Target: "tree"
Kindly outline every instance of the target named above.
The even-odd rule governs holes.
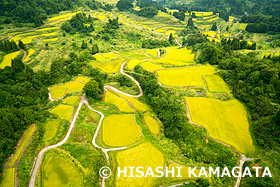
[[[194,26],[194,24],[192,18],[190,18],[189,17],[187,26]]]
[[[214,23],[211,28],[211,30],[216,31],[217,29],[217,23]]]
[[[86,49],[87,47],[87,41],[86,43],[83,39],[83,42],[81,46],[82,49]]]
[[[26,46],[24,44],[20,39],[19,42],[19,47],[24,50],[26,50]]]
[[[148,17],[150,18],[158,14],[158,10],[156,8],[152,7],[145,7],[141,9],[138,13],[139,16]]]
[[[120,0],[119,2],[118,0],[117,7],[120,11],[125,11],[133,8],[133,6],[132,2],[131,2],[128,0]]]
[[[170,33],[169,38],[169,42],[172,44],[174,44],[174,38],[172,33]]]
[[[99,53],[99,49],[97,44],[93,44],[92,47],[92,54],[94,54]]]
[[[83,90],[87,97],[92,98],[97,100],[101,100],[102,98],[103,93],[103,89],[100,89],[99,82],[98,82],[94,80],[90,80],[84,87]]]

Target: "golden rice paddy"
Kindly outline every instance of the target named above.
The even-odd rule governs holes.
[[[120,111],[127,112],[134,112],[135,110],[129,106],[128,102],[124,99],[118,96],[111,92],[107,91],[105,97],[105,102],[113,104],[117,106]]]
[[[115,60],[104,62],[102,62],[94,61],[89,64],[92,65],[94,67],[96,67],[100,69],[105,72],[110,73],[115,73],[119,71],[121,64],[127,59],[123,58],[120,58]]]
[[[31,48],[28,50],[28,54],[24,60],[24,62],[28,62],[30,60],[30,56],[35,52],[35,50]]]
[[[19,51],[15,51],[17,52],[10,53],[4,56],[4,58],[1,64],[0,63],[0,68],[4,69],[6,66],[11,66],[12,59],[14,59],[19,53]]]
[[[210,76],[205,76],[204,78],[206,82],[208,90],[211,92],[227,92],[229,91],[229,87],[228,86],[224,81],[219,75],[208,75]]]
[[[78,96],[71,96],[67,98],[62,102],[65,104],[72,105],[73,106],[78,102],[79,98]]]
[[[145,113],[144,116],[144,121],[147,126],[153,135],[154,134],[158,134],[160,129],[160,126],[158,122],[152,117],[151,116],[149,113]]]
[[[145,62],[140,65],[145,69],[149,71],[154,71],[162,69],[163,69],[165,68],[159,65],[154,64],[150,62]]]
[[[71,120],[71,118],[73,110],[73,106],[66,105],[62,104],[59,105],[50,111],[52,113],[58,115],[59,118],[62,119],[69,120],[67,121]]]

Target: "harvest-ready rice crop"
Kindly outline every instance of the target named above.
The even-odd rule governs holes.
[[[120,111],[127,112],[134,112],[135,110],[129,106],[128,102],[124,99],[120,97],[109,91],[107,91],[105,97],[105,102],[106,102],[116,105]]]
[[[28,54],[24,60],[24,62],[28,62],[30,60],[30,56],[35,52],[35,50],[31,48],[28,50]]]
[[[48,121],[46,124],[45,128],[46,130],[44,135],[43,140],[46,142],[52,139],[55,135],[58,129],[60,122],[60,120],[54,120],[52,121]]]
[[[121,64],[125,61],[125,58],[120,58],[115,60],[104,62],[102,62],[94,61],[90,63],[91,65],[98,68],[107,73],[115,73],[119,71],[120,69]]]
[[[159,132],[160,126],[158,122],[152,117],[151,116],[149,113],[145,113],[144,115],[144,119],[145,123],[148,127],[149,129],[152,133],[153,134],[158,134]]]
[[[58,115],[59,118],[62,119],[69,120],[67,121],[71,120],[71,118],[73,110],[73,106],[66,105],[62,104],[61,104],[57,106],[50,111],[52,113]]]
[[[63,15],[53,17],[48,19],[48,21],[52,21],[64,18],[69,17],[71,17],[79,13],[81,11],[77,11],[79,12],[65,14]]]
[[[154,64],[150,62],[145,62],[140,65],[145,69],[149,71],[154,71],[162,69],[163,69],[165,68],[159,65]]]
[[[254,149],[252,138],[250,134],[249,128],[249,124],[247,118],[247,114],[246,110],[242,104],[238,100],[222,101],[216,99],[199,97],[187,97],[186,100],[190,113],[192,121],[206,128],[210,136],[227,144],[231,145],[237,149],[238,151],[243,153],[254,152],[255,148]]]
[[[212,92],[227,92],[229,91],[229,87],[228,86],[224,81],[219,75],[209,75],[204,77],[207,85],[208,90]]]
[[[128,101],[133,105],[135,109],[142,111],[147,111],[151,109],[148,107],[149,106],[141,102],[135,98],[130,97],[123,95],[119,93],[115,93],[118,95]]]
[[[151,144],[145,142],[135,147],[121,151],[117,153],[116,157],[118,164],[119,168],[123,170],[124,167],[140,167],[138,166],[144,167],[144,171],[146,171],[150,166],[154,172],[157,167],[163,167],[164,165],[164,155],[157,149]],[[157,185],[159,184],[161,179],[156,177],[153,177],[149,175],[148,177],[124,177],[122,174],[121,176],[116,178],[116,186],[118,187],[129,186],[139,186],[148,187]]]
[[[11,168],[9,168],[4,171],[2,179],[0,185],[0,187],[14,187],[15,185],[15,167]]]
[[[11,66],[11,62],[13,58],[14,59],[19,53],[19,51],[15,51],[17,52],[10,53],[4,56],[4,58],[1,64],[0,63],[0,68],[4,69],[6,66]]]
[[[78,102],[79,98],[78,96],[71,96],[67,98],[63,101],[64,104],[68,104],[73,106]]]
[[[211,66],[191,66],[193,67],[189,67],[181,68],[164,70],[160,70],[156,72],[159,76],[159,80],[162,84],[170,86],[175,86],[179,87],[186,86],[201,86],[199,87],[205,86],[204,82],[202,78],[203,75],[211,75],[215,73],[215,68]]]
[[[132,59],[128,62],[127,67],[129,69],[135,69],[133,68],[139,64],[139,63],[143,62],[143,60],[133,59]]]
[[[132,144],[140,140],[142,136],[141,129],[136,122],[135,117],[133,114],[127,114],[123,115],[111,115],[105,118],[102,124],[102,138],[104,143],[109,146],[115,146],[119,147],[120,146],[124,146]]]
[[[57,38],[50,38],[52,39],[47,39],[41,40],[45,42],[52,41],[57,41],[59,39]]]
[[[50,27],[46,28],[38,29],[35,31],[44,31],[57,29],[59,27]]]

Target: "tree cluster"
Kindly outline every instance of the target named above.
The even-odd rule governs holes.
[[[10,40],[6,40],[4,41],[0,41],[0,51],[2,51],[8,53],[14,52],[19,50],[19,49],[18,45],[13,41],[15,40],[8,41]]]
[[[117,7],[120,11],[124,11],[131,10],[133,7],[133,5],[131,1],[129,0],[120,0],[119,2],[118,0],[116,7],[117,5]]]
[[[89,33],[93,31],[94,31],[93,23],[94,19],[89,14],[88,18],[84,13],[79,13],[74,16],[68,21],[62,24],[61,29],[67,32],[67,33],[74,34],[77,32],[82,33]],[[89,26],[86,25],[89,24]]]
[[[173,16],[182,21],[186,20],[185,19],[185,12],[181,11],[177,12],[175,12],[174,11]]]
[[[227,39],[225,39],[225,38],[221,40],[221,43],[224,49],[228,51],[229,50],[234,50],[247,49],[256,50],[256,43],[250,44],[252,45],[248,44],[248,42],[244,40],[240,40],[236,38],[231,39],[233,40]]]
[[[150,18],[158,14],[158,10],[154,7],[144,7],[137,13],[139,16],[148,17]]]
[[[149,40],[144,40],[142,43],[142,48],[147,48],[151,49],[154,48],[167,47],[171,45],[171,43],[167,40],[163,40],[151,39],[147,39]]]

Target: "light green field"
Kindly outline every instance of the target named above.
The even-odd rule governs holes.
[[[4,69],[6,66],[11,66],[11,62],[13,58],[14,59],[19,53],[19,51],[18,51],[5,55],[3,60],[1,64],[0,63],[0,68]]]
[[[66,105],[62,104],[59,105],[50,111],[52,113],[58,115],[60,119],[71,120],[71,118],[73,110],[73,106]]]
[[[205,86],[204,82],[202,78],[203,75],[211,75],[215,73],[215,68],[211,66],[195,66],[193,67],[180,68],[176,69],[160,70],[156,72],[159,76],[159,80],[162,84],[170,86],[182,87],[185,86],[198,86],[202,87]]]
[[[53,30],[59,28],[57,27],[51,27],[47,28],[44,28],[36,30],[36,31],[40,31],[38,32],[42,31]]]
[[[254,152],[255,148],[254,148],[252,139],[249,130],[249,124],[247,118],[247,114],[246,110],[242,104],[238,100],[222,101],[215,99],[210,98],[194,97],[187,97],[186,99],[189,109],[192,120],[194,122],[205,127],[208,132],[210,136],[227,144],[231,145],[237,149],[238,151],[243,153]]]
[[[0,184],[0,187],[14,187],[15,185],[15,168],[8,168],[10,169],[6,169],[3,174],[3,177]]]
[[[198,178],[191,175],[191,177],[189,177],[189,168],[185,166],[172,162],[171,162],[168,167],[168,170],[172,170],[172,168],[182,167],[181,170],[181,176],[183,177],[172,177],[171,175],[167,178],[165,179],[169,182],[177,181],[188,180],[195,180]],[[193,172],[197,175],[199,175],[200,170],[198,169],[197,169]],[[202,175],[201,178],[209,179],[210,182],[211,180],[211,178],[206,178],[206,177]],[[176,169],[175,170],[176,172]]]
[[[241,23],[239,27],[239,29],[244,30],[246,29],[247,25],[247,23]]]
[[[64,104],[68,104],[74,106],[77,102],[79,99],[79,97],[77,96],[73,96],[66,98],[63,102]]]
[[[140,65],[145,69],[149,71],[154,71],[162,69],[163,69],[165,68],[159,65],[154,64],[150,62],[145,62]]]
[[[204,78],[206,82],[208,90],[212,92],[227,92],[229,91],[229,87],[228,86],[224,81],[219,75],[208,75],[210,76],[205,76]]]
[[[76,165],[72,162],[61,155],[54,153],[47,152],[45,155],[41,168],[42,172],[41,176],[42,184],[43,187],[51,187],[70,186],[68,187],[82,186],[82,178],[80,175]]]
[[[35,52],[35,50],[31,48],[28,50],[28,54],[24,60],[24,62],[28,62],[30,60],[30,56]]]
[[[52,39],[47,39],[41,40],[45,42],[52,41],[57,41],[59,39],[57,38],[50,38]]]
[[[124,146],[132,144],[140,140],[142,136],[140,125],[139,127],[136,122],[135,117],[133,114],[127,114],[125,115],[111,115],[105,118],[102,125],[102,137],[103,141],[106,145],[119,147],[120,146]]]
[[[20,156],[20,155],[22,152],[24,148],[27,144],[31,136],[35,130],[36,129],[36,125],[32,124],[34,125],[31,125],[28,129],[26,133],[21,141],[21,142],[16,151],[14,155],[10,161],[8,165],[9,166],[13,166]]]
[[[118,152],[116,156],[117,161],[119,166],[122,171],[124,167],[137,167],[141,166],[144,167],[144,171],[146,171],[148,167],[150,167],[155,171],[156,166],[157,167],[163,167],[164,165],[164,155],[150,143],[143,143],[139,145],[130,149],[127,149],[123,151]],[[146,187],[155,186],[159,183],[161,179],[160,178],[148,176],[149,177],[124,177],[122,174],[121,176],[116,178],[116,186],[118,187],[131,186],[139,187],[137,186]]]
[[[150,110],[149,106],[139,101],[135,98],[130,97],[117,93],[115,93],[129,102],[133,105],[135,109],[142,111],[146,111]]]
[[[120,111],[127,112],[134,112],[135,110],[129,106],[128,102],[127,101],[111,92],[107,91],[105,97],[105,102],[106,102],[116,105]]]
[[[145,123],[148,127],[149,129],[152,133],[153,134],[158,134],[159,132],[159,127],[160,129],[159,125],[160,126],[157,121],[153,118],[151,116],[149,113],[145,113],[144,115],[144,119]]]
[[[139,63],[143,62],[143,60],[133,59],[131,59],[127,64],[127,68],[130,69],[135,69],[133,68],[139,64]]]
[[[121,58],[119,59],[118,59],[106,62],[100,62],[94,61],[89,64],[93,66],[94,67],[96,67],[107,73],[115,73],[119,71],[120,69],[121,64],[125,61],[125,58]]]
[[[45,133],[43,138],[44,142],[47,142],[52,139],[55,135],[58,129],[60,122],[59,120],[55,120],[53,121],[49,121],[46,125],[45,127],[46,129]]]
[[[107,61],[109,60],[102,55],[100,54],[95,54],[94,57],[96,60],[97,61]]]

